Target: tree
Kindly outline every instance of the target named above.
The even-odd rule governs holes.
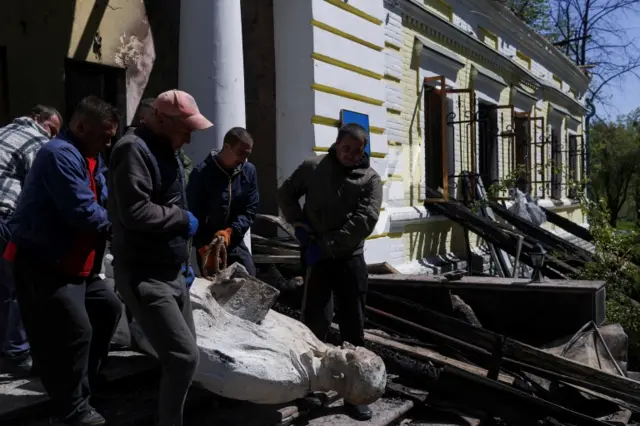
[[[617,223],[620,211],[629,197],[631,184],[637,181],[640,170],[640,133],[635,125],[634,121],[627,116],[612,123],[601,121],[595,122],[590,131],[590,140],[592,155],[591,174],[592,188],[597,198],[605,201],[610,213],[610,226],[615,227]]]
[[[542,34],[549,34],[551,29],[551,8],[549,0],[498,0],[503,4],[512,10],[516,16],[529,25],[533,29]]]
[[[638,77],[637,71],[640,70],[640,50],[637,46],[637,41],[629,36],[627,29],[621,26],[625,16],[636,14],[640,9],[640,0],[551,0],[551,22],[556,34],[556,43],[577,65],[589,70],[592,76],[592,81],[587,98],[587,104],[606,103],[603,90],[609,85],[630,74]]]

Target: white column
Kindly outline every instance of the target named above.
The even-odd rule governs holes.
[[[224,135],[231,128],[237,126],[246,127],[244,79],[243,46],[240,0],[181,0],[179,56],[179,88],[194,96],[203,115],[214,123],[214,127],[205,131],[195,132],[189,145],[185,145],[185,150],[196,166],[200,163],[212,149],[221,149]],[[250,232],[246,232],[245,241],[250,250]]]
[[[184,149],[196,165],[213,149],[221,149],[224,134],[232,127],[237,126],[246,127],[242,28],[240,0],[181,0],[179,59],[179,88],[191,94],[196,100],[201,111],[215,125],[212,129],[194,133],[191,143]]]

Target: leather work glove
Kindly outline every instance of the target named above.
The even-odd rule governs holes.
[[[306,220],[301,220],[293,224],[294,228],[294,233],[296,238],[302,246],[307,246],[311,243],[313,232],[312,228]]]
[[[316,241],[312,241],[308,246],[305,252],[305,262],[307,267],[311,267],[318,263],[322,256],[322,251],[320,247]]]
[[[232,233],[232,228],[226,228],[215,233],[215,237],[216,237],[220,236],[224,238],[225,246],[225,248],[229,246]]]
[[[188,227],[188,236],[189,238],[193,237],[196,233],[198,229],[199,223],[198,219],[190,212],[188,210],[188,216],[189,220]]]
[[[195,275],[192,267],[190,266],[189,265],[188,270],[184,264],[181,269],[182,272],[185,278],[185,283],[187,288],[189,289],[192,285],[195,279]]]

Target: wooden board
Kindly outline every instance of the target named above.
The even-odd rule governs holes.
[[[572,234],[578,237],[587,242],[592,242],[594,239],[592,235],[587,228],[585,228],[568,219],[561,216],[554,212],[543,207],[540,208],[545,212],[547,220],[551,223]]]
[[[252,257],[255,264],[296,264],[300,262],[300,255],[281,255],[259,254],[253,254]]]
[[[365,332],[365,340],[392,349],[408,356],[433,363],[440,366],[447,365],[453,366],[477,375],[487,377],[488,370],[457,360],[445,356],[428,348],[414,346],[392,340],[369,332]],[[512,376],[504,374],[500,374],[499,379],[501,382],[512,385],[515,379]]]
[[[488,289],[510,291],[535,290],[547,292],[591,292],[595,293],[606,286],[605,281],[567,280],[547,280],[541,283],[532,283],[526,279],[491,277],[463,276],[460,280],[448,281],[440,275],[422,275],[396,274],[374,275],[370,274],[368,282],[370,287],[401,286],[418,288],[422,287],[454,289]]]

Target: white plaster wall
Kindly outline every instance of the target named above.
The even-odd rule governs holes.
[[[238,0],[184,0],[181,4],[181,13],[179,61],[179,87],[193,95],[202,113],[215,124],[212,128],[194,133],[191,144],[185,146],[185,150],[196,165],[213,149],[220,149],[224,135],[231,127],[237,126],[246,127],[244,95],[244,75],[241,12]]]
[[[313,155],[314,137],[311,119],[314,112],[314,99],[311,87],[313,80],[313,61],[311,57],[314,31],[310,24],[312,17],[311,3],[307,1],[287,0],[274,0],[274,27],[276,74],[276,124],[278,171],[278,184],[282,183],[304,159]]]

